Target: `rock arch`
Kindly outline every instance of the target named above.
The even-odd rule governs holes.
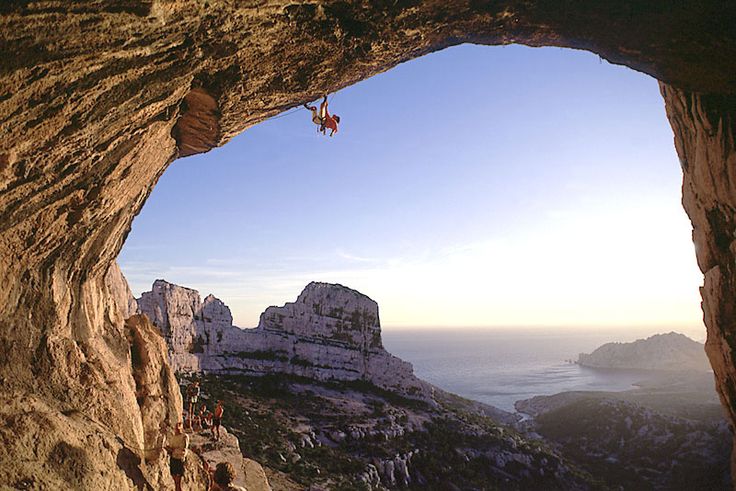
[[[693,224],[698,263],[706,278],[702,290],[708,354],[715,371],[718,389],[732,422],[736,421],[736,150],[736,4],[715,1],[649,2],[518,0],[496,1],[384,1],[236,2],[224,0],[102,0],[98,2],[9,0],[0,5],[0,354],[0,436],[17,444],[0,447],[0,479],[11,484],[34,478],[49,486],[72,479],[78,487],[96,488],[114,482],[124,488],[126,477],[115,461],[124,448],[141,453],[149,444],[151,414],[172,418],[177,396],[164,374],[156,383],[153,371],[169,372],[153,346],[143,366],[132,348],[148,337],[145,321],[126,327],[126,284],[113,264],[133,221],[160,175],[175,158],[210,150],[257,123],[284,110],[380,72],[406,60],[458,43],[500,44],[515,43],[585,49],[659,79],[684,174],[683,203]],[[162,462],[149,463],[146,478],[154,483]],[[80,462],[75,474],[66,473],[64,460]],[[140,380],[146,380],[146,398],[141,399]]]

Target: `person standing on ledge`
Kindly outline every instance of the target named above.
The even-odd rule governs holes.
[[[187,395],[188,406],[187,410],[188,414],[188,423],[189,429],[191,432],[194,416],[194,411],[196,410],[196,406],[200,394],[200,390],[199,381],[196,380],[187,387],[186,395]]]
[[[188,452],[189,442],[189,436],[183,430],[183,421],[178,421],[175,426],[174,434],[168,437],[166,448],[170,455],[170,472],[174,481],[176,491],[182,491],[181,485],[181,481],[184,474],[185,465],[185,460]]]
[[[220,438],[220,426],[222,421],[222,417],[224,412],[224,408],[221,400],[217,400],[217,405],[214,411],[213,420],[213,424],[212,433],[213,437],[217,442]]]
[[[312,112],[312,122],[320,126],[319,127],[318,131],[326,135],[326,129],[331,129],[330,138],[338,131],[338,125],[340,122],[340,117],[337,115],[330,115],[328,111],[328,103],[327,96],[325,95],[318,111],[315,106],[311,106],[305,103],[304,107]]]

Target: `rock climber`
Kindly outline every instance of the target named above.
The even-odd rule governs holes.
[[[222,417],[224,412],[224,408],[221,400],[218,400],[214,411],[213,420],[213,426],[212,433],[213,437],[217,442],[220,438],[220,426],[222,421]]]
[[[319,110],[314,106],[311,106],[307,104],[303,104],[305,108],[311,111],[312,115],[312,122],[319,126],[318,131],[326,135],[326,129],[330,129],[331,131],[329,136],[333,136],[338,130],[338,125],[340,122],[340,117],[337,115],[330,115],[328,111],[328,103],[327,96],[325,95],[321,104]]]
[[[185,460],[188,452],[189,442],[189,436],[183,430],[183,421],[178,421],[175,426],[174,433],[168,437],[165,448],[170,455],[170,472],[174,481],[176,491],[181,491],[181,481],[184,474],[185,465]]]
[[[232,484],[236,477],[237,476],[235,468],[230,462],[222,462],[217,464],[215,470],[211,470],[208,465],[207,469],[211,474],[211,486],[208,491],[247,491],[245,488]]]
[[[189,430],[192,430],[192,425],[194,417],[195,416],[194,411],[200,395],[200,390],[199,381],[196,380],[188,386],[186,391],[188,407],[188,422]]]

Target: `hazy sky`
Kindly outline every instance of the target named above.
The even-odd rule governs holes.
[[[252,327],[265,307],[292,301],[310,280],[341,283],[365,293],[378,302],[383,326],[654,325],[676,328],[701,324],[698,287],[703,281],[695,263],[690,224],[680,204],[681,171],[655,79],[608,63],[587,52],[550,48],[460,46],[415,60],[335,94],[330,108],[343,118],[339,134],[333,138],[319,137],[305,109],[253,127],[220,149],[176,161],[161,179],[141,213],[119,259],[136,297],[158,277],[216,295],[231,307],[237,326]]]

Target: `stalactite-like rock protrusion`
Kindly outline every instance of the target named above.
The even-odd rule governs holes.
[[[0,453],[0,482],[20,487],[94,489],[123,489],[140,477],[129,464],[144,455],[125,455],[126,472],[115,462],[120,448],[135,453],[144,447],[146,420],[136,400],[136,385],[124,320],[131,314],[117,282],[109,282],[114,262],[135,217],[161,174],[175,158],[207,150],[273,115],[432,51],[463,42],[580,48],[649,74],[678,89],[664,89],[685,173],[685,205],[693,220],[699,263],[706,275],[704,305],[709,332],[708,348],[727,407],[734,408],[733,311],[736,301],[733,274],[733,167],[732,99],[736,91],[736,2],[687,0],[662,7],[645,2],[511,0],[499,2],[432,1],[368,2],[237,2],[218,0],[95,1],[7,0],[0,4],[0,382],[0,419],[6,423]],[[26,410],[25,425],[13,419]]]

